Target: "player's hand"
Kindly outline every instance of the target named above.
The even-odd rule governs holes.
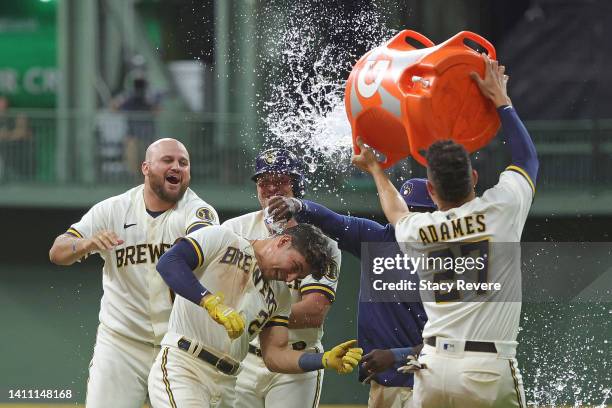
[[[362,357],[363,352],[362,348],[354,347],[353,346],[357,345],[357,340],[351,340],[336,346],[330,350],[324,353],[322,359],[323,365],[326,369],[330,368],[335,370],[341,374],[351,373],[359,363]]]
[[[426,369],[427,368],[425,364],[418,361],[418,357],[414,355],[408,355],[406,363],[404,366],[398,368],[397,371],[398,372],[405,374],[414,373],[422,369]]]
[[[404,373],[402,374],[414,373],[422,369],[427,368],[425,364],[418,361],[418,358],[423,348],[423,343],[420,344],[413,347],[413,354],[407,356],[406,360],[405,365],[397,369],[397,372]]]
[[[376,349],[363,356],[362,363],[363,368],[370,374],[380,373],[392,368],[395,363],[395,356],[392,351],[387,349],[383,350]]]
[[[381,171],[380,165],[372,148],[369,147],[364,144],[362,139],[359,136],[356,141],[357,145],[360,150],[359,154],[353,154],[351,161],[353,165],[359,168],[364,171],[372,174],[377,171]]]
[[[302,210],[302,203],[299,199],[291,197],[275,196],[269,199],[268,208],[269,213],[273,218],[274,222],[281,221],[289,220],[290,219]]]
[[[86,251],[88,253],[99,251],[103,251],[110,250],[124,242],[125,241],[121,240],[115,232],[106,230],[104,230],[97,233],[89,238],[84,238],[82,246]]]
[[[231,339],[236,339],[243,333],[245,326],[245,322],[242,316],[232,308],[223,304],[224,297],[222,293],[215,294],[217,295],[207,294],[202,300],[201,305],[206,309],[213,320],[222,325],[223,325]]]
[[[485,54],[483,52],[482,56],[485,66],[484,80],[475,72],[471,72],[470,76],[476,83],[483,95],[494,103],[497,108],[503,105],[512,105],[511,101],[507,94],[507,84],[509,77],[505,73],[505,66],[499,65],[498,61],[492,60]]]

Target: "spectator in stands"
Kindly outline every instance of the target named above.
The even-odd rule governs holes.
[[[156,139],[155,130],[155,124],[153,120],[152,113],[157,112],[157,106],[148,96],[148,81],[142,76],[138,76],[133,79],[131,91],[123,97],[121,96],[115,100],[114,106],[118,111],[128,112],[127,123],[127,132],[124,145],[124,159],[125,165],[129,173],[135,176],[140,176],[142,162],[145,157],[141,157],[146,147]]]
[[[16,178],[21,178],[33,175],[34,167],[34,150],[33,143],[27,117],[21,113],[14,115],[9,115],[8,111],[9,105],[8,97],[0,95],[0,179],[4,180]]]

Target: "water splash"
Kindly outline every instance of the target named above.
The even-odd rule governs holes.
[[[352,66],[361,55],[394,35],[396,31],[385,27],[381,11],[376,5],[348,6],[330,5],[325,2],[294,2],[290,4],[271,1],[261,10],[271,22],[268,30],[263,30],[261,39],[265,42],[266,53],[261,55],[267,74],[265,81],[268,87],[268,96],[258,105],[267,133],[265,145],[286,147],[298,153],[304,161],[307,169],[306,177],[312,190],[337,191],[339,175],[353,172],[350,162],[352,141],[350,125],[346,117],[344,105],[344,93],[345,83]]]

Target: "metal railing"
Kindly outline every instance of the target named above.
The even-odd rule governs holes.
[[[253,158],[259,147],[258,139],[251,134],[244,134],[240,117],[230,116],[157,113],[127,113],[100,111],[93,119],[76,114],[59,115],[53,110],[14,110],[0,115],[0,183],[40,183],[84,185],[93,184],[132,184],[141,178],[139,167],[147,144],[160,137],[170,136],[183,141],[190,151],[193,179],[202,183],[232,186],[245,184],[251,172]],[[568,187],[593,190],[604,189],[612,182],[612,120],[581,120],[577,121],[535,121],[526,123],[538,149],[540,160],[539,189],[562,189]],[[493,184],[508,161],[507,151],[498,137],[487,147],[474,155],[474,163],[485,185]],[[58,137],[58,132],[65,128],[82,129],[94,129],[93,151],[86,163],[81,154],[82,135],[71,134]],[[348,183],[359,188],[371,188],[368,179],[361,180],[353,174],[341,175],[335,174],[333,182],[339,185]],[[411,176],[424,176],[424,170],[413,164]],[[85,180],[82,175],[85,168],[93,169],[93,179]],[[80,126],[61,126],[61,121],[72,121]],[[405,170],[405,166],[397,168],[396,175]]]
[[[251,170],[241,164],[249,161],[253,154],[241,143],[239,118],[232,116],[177,114],[126,113],[105,111],[98,112],[95,117],[86,117],[74,113],[58,114],[53,110],[19,110],[0,115],[0,183],[44,183],[80,185],[85,184],[108,184],[119,183],[130,184],[143,178],[140,169],[146,146],[160,137],[173,137],[185,143],[191,155],[193,177],[220,184],[242,184]],[[93,134],[93,152],[87,156],[93,160],[85,159],[80,145],[85,143],[83,135],[76,132],[61,135],[63,129],[94,129],[84,135]],[[84,171],[93,169],[93,181],[83,177]],[[25,123],[25,130],[16,131],[18,122]],[[67,122],[72,122],[74,126],[65,126]]]

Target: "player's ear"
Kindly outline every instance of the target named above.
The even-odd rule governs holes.
[[[478,172],[474,169],[472,169],[472,180],[473,188],[475,188],[478,182]]]
[[[148,175],[149,169],[149,162],[147,161],[143,161],[141,165],[141,170],[143,175],[146,176]]]
[[[433,201],[436,196],[436,195],[434,187],[432,183],[428,180],[426,182],[426,187],[429,194]]]
[[[279,248],[284,246],[288,244],[290,245],[292,241],[292,239],[290,235],[284,234],[279,236],[279,239],[277,244]]]

